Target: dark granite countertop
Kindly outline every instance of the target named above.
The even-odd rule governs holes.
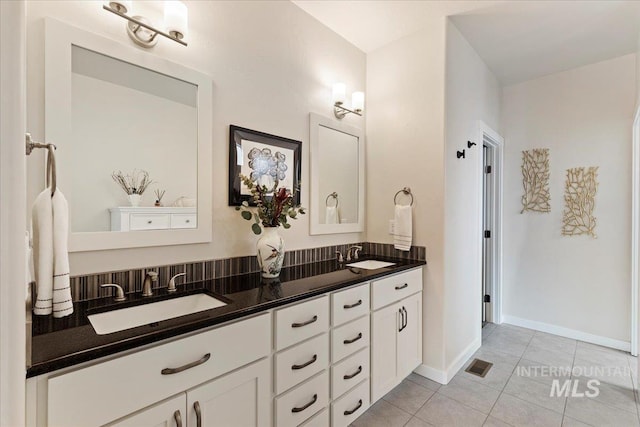
[[[252,273],[181,285],[176,293],[168,294],[165,289],[156,289],[153,297],[143,298],[139,295],[128,295],[128,301],[114,304],[112,297],[74,303],[74,314],[58,320],[50,316],[33,316],[31,365],[27,370],[27,378],[141,346],[260,312],[269,309],[405,270],[425,265],[426,261],[397,259],[376,257],[375,259],[394,262],[393,266],[371,270],[346,267],[333,260],[288,267],[283,269],[279,279],[268,281],[261,278],[260,273]],[[97,335],[86,316],[90,314],[204,292],[227,302],[225,306],[109,334]]]

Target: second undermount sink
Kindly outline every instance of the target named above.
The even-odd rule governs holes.
[[[359,268],[369,270],[377,269],[392,266],[396,263],[373,260],[366,260],[358,262],[345,265],[349,267]]]
[[[172,299],[104,312],[87,316],[91,324],[98,335],[104,335],[181,316],[195,313],[227,305],[228,304],[216,298],[204,293],[201,293]]]

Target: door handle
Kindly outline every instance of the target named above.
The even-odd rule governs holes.
[[[315,393],[311,401],[301,407],[295,407],[291,409],[292,413],[298,413],[303,411],[312,405],[317,401],[318,395],[316,394]]]
[[[297,370],[302,369],[312,364],[317,361],[317,354],[314,354],[312,358],[312,359],[305,363],[298,365],[292,365],[291,369],[293,370]]]
[[[174,413],[174,419],[176,423],[176,427],[182,427],[182,420],[180,410],[176,410]]]
[[[395,290],[400,290],[404,289],[408,287],[408,283],[404,283],[403,285],[399,286],[395,286]]]
[[[356,303],[343,305],[343,309],[350,309],[358,306],[362,304],[363,302],[360,298]]]
[[[401,322],[399,327],[398,332],[401,332],[403,328],[404,322],[404,315],[402,310],[401,308],[397,311],[399,311],[400,317],[400,322]]]
[[[362,333],[358,333],[358,334],[355,338],[351,339],[347,339],[343,341],[343,344],[350,344],[355,342],[361,339],[362,339],[363,335]]]
[[[200,405],[198,401],[196,401],[193,406],[196,414],[196,426],[198,427],[202,427],[202,416],[201,409]]]
[[[355,408],[354,408],[351,410],[344,411],[344,415],[347,416],[351,415],[357,411],[361,407],[363,403],[362,399],[359,399],[358,403]]]
[[[161,375],[169,375],[179,373],[207,362],[210,359],[211,355],[209,352],[200,359],[177,368],[166,368],[161,370]]]
[[[298,323],[292,323],[291,326],[293,328],[297,328],[305,326],[313,323],[317,321],[319,316],[315,315],[309,320],[304,322]]]
[[[343,376],[344,381],[345,380],[349,380],[355,377],[361,373],[363,369],[362,366],[359,366],[357,370],[352,374],[348,374]]]
[[[402,314],[403,312],[402,319],[402,326],[400,330],[401,331],[405,329],[407,325],[408,321],[408,314],[405,307],[404,306],[401,308]]]

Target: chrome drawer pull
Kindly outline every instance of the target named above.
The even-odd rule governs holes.
[[[201,408],[199,402],[200,401],[196,401],[193,406],[196,414],[196,426],[198,427],[202,427],[202,417]]]
[[[182,420],[180,410],[176,410],[174,413],[174,418],[177,427],[182,427]]]
[[[404,283],[404,285],[399,286],[395,286],[395,290],[401,290],[408,287],[408,283]]]
[[[358,403],[355,408],[354,408],[351,410],[344,411],[344,415],[347,416],[351,415],[361,408],[363,403],[362,399],[359,399]]]
[[[299,323],[292,323],[291,326],[293,328],[297,328],[305,326],[313,323],[317,321],[318,320],[318,316],[314,314],[313,318],[305,322]]]
[[[211,355],[210,353],[206,353],[202,358],[198,360],[182,366],[177,368],[166,368],[162,369],[161,374],[164,375],[169,375],[179,373],[181,372],[202,364],[206,362],[210,359]]]
[[[363,334],[361,333],[359,333],[356,337],[352,339],[348,339],[343,341],[343,344],[350,344],[355,342],[359,340],[363,337]]]
[[[343,309],[350,309],[358,306],[362,304],[364,302],[361,299],[357,302],[352,304],[348,304],[343,306]]]
[[[362,366],[359,366],[357,370],[357,371],[352,374],[348,374],[343,376],[344,381],[345,380],[349,380],[355,377],[361,373],[363,369],[362,370]]]
[[[317,354],[313,354],[315,355],[312,358],[312,359],[305,363],[298,365],[292,365],[291,369],[294,370],[299,370],[304,368],[316,362],[317,360]]]
[[[316,402],[318,397],[315,393],[311,401],[303,406],[301,407],[295,407],[291,409],[292,413],[298,413],[303,411],[312,405]]]

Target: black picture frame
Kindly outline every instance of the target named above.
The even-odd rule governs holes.
[[[277,151],[277,147],[293,151],[293,166],[289,169],[293,179],[294,200],[296,205],[300,204],[301,157],[301,150],[302,142],[295,140],[241,127],[234,125],[230,125],[229,132],[229,177],[228,206],[240,206],[245,200],[251,206],[255,206],[250,195],[245,194],[241,194],[241,182],[239,176],[242,170],[242,164],[239,160],[239,153],[242,153],[246,157],[248,153],[243,149],[242,142],[243,140],[271,146],[273,152]],[[248,158],[243,160],[248,162]]]

